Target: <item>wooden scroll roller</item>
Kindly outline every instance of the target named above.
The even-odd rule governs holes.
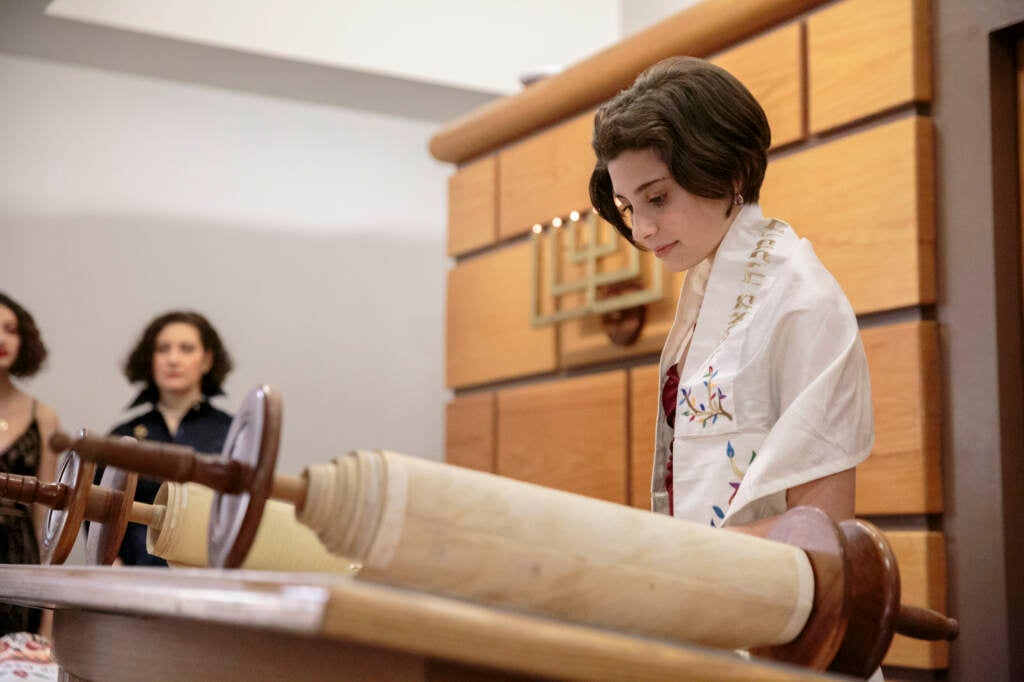
[[[931,639],[956,637],[957,622],[930,611],[900,606],[898,566],[884,537],[872,524],[853,520],[837,525],[818,509],[796,507],[779,519],[768,541],[488,474],[383,451],[353,451],[328,464],[311,466],[301,477],[275,476],[264,468],[277,454],[264,451],[271,445],[252,439],[263,432],[279,434],[280,399],[264,386],[249,394],[239,414],[249,425],[249,441],[226,445],[224,457],[211,457],[183,448],[114,442],[88,436],[72,441],[64,435],[53,439],[55,450],[73,445],[84,457],[172,480],[200,480],[238,504],[214,506],[210,524],[210,555],[230,559],[246,553],[248,539],[235,533],[231,548],[215,545],[231,535],[216,535],[214,526],[242,526],[262,492],[294,503],[297,519],[315,531],[327,549],[360,563],[362,579],[656,637],[730,649],[743,648],[779,660],[866,677],[878,667],[895,631]]]
[[[115,559],[129,521],[160,527],[164,508],[133,502],[138,474],[110,467],[105,471],[100,486],[93,486],[95,463],[81,460],[72,449],[60,461],[57,478],[54,483],[44,483],[35,477],[0,473],[0,498],[25,504],[39,504],[49,509],[43,533],[40,555],[42,564],[59,564],[64,562],[72,549],[84,519],[93,523],[87,543],[87,558],[90,563],[111,564]]]
[[[63,433],[55,433],[50,440],[57,452],[73,447],[85,460],[104,462],[109,465],[173,482],[195,482],[215,491],[208,527],[208,557],[211,566],[236,568],[241,566],[253,543],[268,499],[282,500],[293,505],[300,503],[305,495],[305,481],[302,477],[274,475],[280,436],[282,408],[280,398],[269,387],[263,386],[250,391],[243,400],[230,427],[221,456],[205,455],[185,446],[152,442],[138,443],[114,438],[83,435],[73,440]],[[137,468],[140,453],[145,465]]]
[[[113,467],[106,468],[99,486],[92,486],[94,463],[81,461],[73,449],[62,459],[59,479],[72,481],[46,484],[34,477],[0,473],[0,498],[25,504],[39,504],[51,509],[44,535],[44,564],[64,563],[73,546],[83,519],[91,522],[86,544],[86,561],[90,564],[111,565],[116,558],[129,521],[148,526],[147,551],[164,559],[174,566],[207,567],[206,532],[214,492],[197,484],[162,484],[153,505],[133,501],[138,474]],[[247,569],[342,573],[353,573],[359,565],[328,551],[309,528],[296,522],[292,506],[270,500],[267,504],[251,549],[242,567]]]

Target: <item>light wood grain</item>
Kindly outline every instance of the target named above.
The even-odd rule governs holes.
[[[802,24],[792,24],[750,40],[746,43],[711,57],[710,61],[724,68],[738,78],[748,89],[765,111],[772,132],[772,146],[777,147],[799,140],[804,136],[803,121],[803,57],[801,43]]]
[[[426,667],[426,682],[536,682],[545,678],[531,675],[515,675],[505,671],[501,671],[475,666],[471,666],[444,661],[431,660]]]
[[[590,207],[588,186],[595,159],[591,144],[593,125],[593,112],[588,112],[560,124],[535,136],[503,150],[498,154],[499,184],[499,237],[503,239],[527,232],[536,223],[547,224],[555,217],[564,217],[574,210],[581,211]]]
[[[858,468],[856,510],[859,515],[938,513],[943,510],[940,422],[941,396],[937,325],[928,321],[903,323],[867,329],[862,332],[862,339],[868,359],[875,413],[876,439],[871,456]]]
[[[492,392],[458,396],[446,405],[446,454],[445,459],[447,463],[493,473],[495,469],[496,435],[496,395]]]
[[[96,682],[180,681],[209,682],[291,682],[302,679],[387,680],[397,682],[421,682],[426,679],[423,656],[359,644],[325,645],[324,641],[266,629],[247,629],[241,624],[221,624],[66,609],[58,611],[55,621],[55,656],[63,668],[81,679]]]
[[[637,508],[651,509],[651,485],[655,439],[655,427],[660,387],[658,364],[652,364],[629,369],[629,413],[630,435],[629,458],[630,492],[629,504]]]
[[[931,101],[931,77],[930,14],[927,0],[847,0],[812,15],[808,20],[809,112],[812,132],[820,132],[902,104]]]
[[[938,419],[941,401],[937,355],[938,343],[936,325],[932,322],[911,322],[866,329],[861,333],[871,376],[875,421],[876,441],[871,456],[858,467],[856,509],[859,515],[887,515],[937,513],[943,511],[940,436]],[[630,369],[630,505],[649,508],[649,486],[653,460],[655,418],[660,384],[656,364]]]
[[[598,105],[632,83],[641,71],[662,59],[680,54],[707,56],[767,30],[827,1],[822,0],[704,0],[568,68],[561,73],[533,85],[514,96],[491,103],[454,121],[436,134],[431,140],[430,151],[438,160],[457,163],[477,156]]]
[[[497,158],[491,155],[461,168],[448,178],[448,254],[454,256],[495,243],[497,235]]]
[[[461,263],[448,272],[447,319],[447,353],[446,382],[449,387],[460,387],[553,370],[557,364],[555,330],[551,327],[532,329],[529,322],[530,298],[530,245],[523,242]]]
[[[552,381],[498,391],[498,439],[497,474],[597,498],[624,503],[626,499],[626,373],[622,370],[559,381]]]
[[[765,214],[791,223],[797,234],[810,240],[822,262],[837,279],[858,314],[935,302],[934,245],[933,133],[930,119],[909,117],[770,162],[761,200]]]
[[[947,603],[946,547],[943,534],[933,531],[885,531],[899,565],[902,584],[902,604],[920,606],[946,613]],[[945,642],[931,642],[912,639],[896,634],[885,660],[884,665],[929,669],[939,669],[949,667],[949,644]]]

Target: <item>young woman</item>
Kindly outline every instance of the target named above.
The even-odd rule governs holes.
[[[855,466],[867,457],[873,444],[873,416],[867,365],[854,312],[838,284],[815,256],[812,246],[783,221],[764,217],[757,203],[766,167],[771,134],[762,108],[738,80],[722,69],[700,59],[681,57],[659,62],[596,112],[593,144],[597,159],[589,187],[596,211],[637,248],[652,251],[670,271],[687,271],[674,324],[663,347],[652,495],[653,510],[698,522],[763,535],[785,509],[799,505],[816,505],[837,521],[854,516]]]
[[[149,411],[116,427],[111,434],[191,446],[200,452],[220,453],[231,422],[231,415],[212,406],[208,398],[222,394],[222,384],[232,368],[232,361],[217,332],[205,317],[196,312],[172,311],[155,318],[146,328],[125,362],[124,373],[129,382],[146,384],[130,407],[152,404]],[[146,550],[146,526],[131,523],[118,555],[125,565],[167,565],[163,559],[150,555]],[[152,504],[160,485],[158,480],[140,477],[135,497],[136,501]],[[103,473],[97,472],[97,481]]]
[[[30,378],[39,370],[48,353],[32,315],[6,294],[0,293],[0,472],[36,476],[45,481],[54,481],[56,468],[56,457],[48,445],[49,438],[59,425],[53,410],[19,388],[11,378]],[[30,511],[26,506],[0,501],[0,563],[39,563],[39,542],[45,516],[44,508],[38,506]],[[36,632],[40,624],[40,611],[0,603],[0,634],[11,632]]]

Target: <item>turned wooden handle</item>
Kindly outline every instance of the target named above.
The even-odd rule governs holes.
[[[51,438],[50,444],[56,452],[73,449],[85,460],[94,461],[168,481],[181,482],[195,482],[220,492],[231,494],[237,494],[249,490],[253,469],[236,460],[231,460],[218,456],[203,455],[186,446],[113,437],[85,436],[73,439],[61,432],[56,432]]]
[[[128,514],[128,521],[141,524],[159,530],[162,528],[163,523],[166,513],[166,506],[162,505],[152,505],[139,502],[135,502],[132,506]]]
[[[943,640],[952,641],[959,635],[959,624],[957,620],[930,609],[912,606],[902,605],[894,623],[895,632],[917,639],[933,641]]]
[[[25,504],[37,503],[52,509],[63,509],[67,506],[68,498],[68,486],[57,483],[42,483],[37,477],[0,473],[0,498]]]

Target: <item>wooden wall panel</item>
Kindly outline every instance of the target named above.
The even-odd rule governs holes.
[[[798,235],[809,238],[821,260],[840,283],[858,314],[935,302],[934,246],[933,145],[931,120],[923,118],[909,117],[770,162],[761,198],[765,214],[791,223]]]
[[[813,15],[808,20],[809,113],[811,132],[820,132],[905,103],[931,100],[931,74],[930,21],[927,0],[846,0]]]
[[[447,303],[446,383],[450,387],[461,387],[553,370],[556,365],[556,335],[553,327],[533,329],[529,323],[530,289],[529,282],[531,249],[529,243],[521,243],[461,263],[449,271]]]
[[[451,464],[493,473],[495,469],[496,435],[496,395],[492,392],[487,392],[457,397],[446,405],[446,440],[445,461]]]
[[[571,379],[511,388],[498,392],[498,425],[497,474],[619,503],[626,503],[626,477],[627,442],[626,433],[626,371],[620,370]]]
[[[945,542],[942,533],[931,531],[886,531],[885,534],[891,545],[897,560],[901,577],[902,604],[925,607],[947,613],[947,587]],[[945,642],[931,642],[912,639],[896,634],[883,664],[888,665],[924,669],[939,669],[948,667],[949,645]]]
[[[650,509],[650,486],[653,467],[653,458],[655,425],[658,403],[659,386],[658,365],[654,364],[640,367],[635,367],[629,370],[630,472],[630,505],[642,509]]]
[[[548,224],[555,216],[567,216],[571,211],[588,209],[590,205],[588,186],[595,159],[591,146],[593,112],[588,112],[501,151],[498,155],[498,171],[501,179],[499,193],[499,238],[505,238],[525,233],[536,223]]]
[[[872,455],[858,468],[856,510],[859,515],[938,513],[943,510],[939,413],[941,402],[939,375],[937,325],[933,322],[910,322],[863,330],[862,337],[869,363],[875,412],[876,440]]]
[[[490,156],[465,166],[448,178],[448,254],[454,256],[494,243],[497,238],[497,157]]]
[[[803,113],[803,56],[801,42],[803,30],[801,24],[791,24],[712,57],[710,61],[724,68],[738,78],[749,90],[765,111],[772,131],[772,146],[777,147],[799,140],[804,136]]]
[[[866,329],[862,336],[870,368],[875,415],[876,441],[872,454],[858,469],[856,510],[858,515],[887,515],[942,512],[942,498],[938,413],[940,402],[938,382],[937,331],[933,322],[913,322]],[[630,504],[642,508],[649,507],[649,481],[653,463],[654,427],[659,383],[656,364],[630,369]]]

